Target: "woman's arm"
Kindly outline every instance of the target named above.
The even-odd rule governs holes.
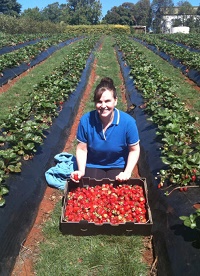
[[[125,181],[131,178],[132,172],[138,161],[140,153],[140,147],[139,142],[138,144],[130,146],[129,147],[129,153],[127,163],[125,170],[118,175],[116,176],[116,180],[123,181]]]
[[[78,182],[80,178],[84,176],[85,175],[85,171],[87,158],[87,144],[82,142],[79,142],[76,149],[76,157],[78,168],[78,170],[71,173],[71,177],[73,181]]]

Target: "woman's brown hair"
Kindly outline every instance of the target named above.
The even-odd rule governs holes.
[[[95,103],[98,102],[101,97],[104,91],[108,90],[113,92],[113,96],[116,100],[117,96],[117,94],[116,89],[114,85],[114,83],[112,79],[108,77],[103,77],[105,78],[102,78],[100,82],[97,86],[94,92],[94,101]]]

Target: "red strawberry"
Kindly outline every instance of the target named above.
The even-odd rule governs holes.
[[[192,178],[191,178],[194,183],[196,180],[196,175],[192,175]]]

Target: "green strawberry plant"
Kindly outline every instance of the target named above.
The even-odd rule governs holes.
[[[186,34],[181,33],[178,33],[174,34],[157,34],[156,36],[160,39],[169,41],[177,43],[181,43],[187,46],[194,47],[192,48],[200,49],[200,45],[199,43],[200,39],[200,35],[196,33],[191,33],[186,35]]]
[[[198,70],[200,69],[200,57],[199,53],[193,52],[192,52],[187,49],[165,40],[163,40],[156,35],[148,35],[135,34],[134,37],[140,39],[148,44],[153,45],[158,49],[156,50],[162,51],[170,55],[171,59],[175,58],[179,60],[184,64],[191,68]]]
[[[0,206],[1,208],[4,204],[5,206],[5,200],[3,196],[4,196],[9,193],[9,192],[8,188],[2,185],[0,185]]]
[[[185,226],[191,228],[191,229],[195,229],[199,231],[200,231],[200,209],[197,209],[196,211],[188,216],[181,216],[179,217],[183,222]]]
[[[21,171],[21,166],[20,157],[15,153],[13,149],[6,149],[4,150],[0,150],[0,169],[4,171],[6,173],[13,172],[17,172],[17,173]]]
[[[79,41],[72,45],[70,54],[68,54],[59,67],[54,69],[51,75],[45,77],[41,82],[34,86],[34,92],[30,92],[28,95],[28,100],[13,108],[5,121],[0,123],[0,189],[3,189],[1,197],[2,206],[5,202],[3,198],[5,190],[2,183],[4,182],[9,173],[19,173],[21,170],[21,157],[25,160],[32,158],[37,150],[38,146],[42,144],[45,137],[44,132],[47,129],[51,126],[55,117],[57,117],[62,108],[63,103],[67,100],[70,94],[75,90],[87,61],[89,55],[97,42],[100,36],[92,36]]]
[[[172,82],[171,79],[167,78],[153,65],[149,62],[136,43],[129,38],[120,36],[116,38],[116,42],[123,54],[124,61],[130,66],[130,75],[133,76],[135,85],[142,95],[144,99],[145,107],[145,111],[150,115],[149,119],[157,126],[157,135],[161,145],[161,158],[164,164],[167,165],[167,169],[159,171],[160,182],[159,186],[168,185],[184,186],[189,185],[195,186],[198,184],[200,172],[200,156],[199,152],[200,148],[200,132],[196,126],[198,122],[199,118],[194,116],[186,109],[184,104],[176,96],[177,85]]]
[[[45,38],[46,40],[48,37],[52,37],[52,34],[45,33],[29,34],[16,34],[0,33],[0,48],[7,46],[13,46],[24,43],[25,42],[33,40]]]
[[[44,51],[48,49],[50,46],[55,45],[72,37],[66,34],[59,34],[56,36],[52,36],[38,42],[32,45],[29,45],[14,51],[1,55],[0,66],[0,72],[1,72],[7,68],[11,68],[17,66],[18,66],[22,63],[29,63],[33,59],[39,54]]]

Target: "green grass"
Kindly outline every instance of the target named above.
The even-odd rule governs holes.
[[[55,68],[56,67],[60,65],[66,55],[70,50],[72,46],[73,45],[68,45],[57,51],[49,57],[46,61],[41,63],[37,67],[32,69],[26,76],[18,80],[7,92],[0,94],[0,121],[7,117],[10,112],[10,108],[12,108],[20,103],[24,102],[27,100],[28,94],[29,92],[34,91],[34,85],[40,82],[44,77],[45,76],[47,76],[52,73],[52,72]]]
[[[157,67],[160,71],[164,73],[166,77],[170,78],[177,85],[176,94],[188,107],[194,114],[199,115],[200,111],[200,102],[199,91],[198,91],[194,88],[195,84],[192,85],[187,82],[187,77],[183,75],[180,69],[175,68],[166,61],[161,58],[157,55],[139,43],[137,42],[133,42],[138,46],[139,44],[140,50],[141,48],[144,52],[148,60]]]
[[[40,244],[40,255],[35,267],[37,275],[45,276],[46,275],[70,275],[79,276],[94,275],[101,275],[110,276],[114,275],[119,276],[128,276],[147,275],[147,267],[141,260],[143,247],[142,238],[137,236],[102,236],[104,235],[94,236],[76,237],[69,235],[63,235],[59,232],[58,227],[60,212],[59,206],[57,206],[51,219],[46,224],[44,230],[46,241]]]
[[[98,79],[96,83],[94,83],[94,89],[102,77],[109,77],[113,79],[115,86],[117,90],[118,101],[117,108],[126,111],[126,107],[122,101],[121,99],[121,95],[120,86],[122,83],[120,77],[119,79],[120,74],[121,74],[119,65],[116,58],[116,54],[113,47],[114,45],[114,41],[110,38],[112,37],[106,37],[105,40],[102,51],[98,52],[96,56],[98,59],[96,71],[97,76],[98,74]]]
[[[45,242],[40,244],[40,253],[35,268],[37,275],[43,276],[48,275],[93,276],[107,276],[111,275],[120,276],[130,276],[147,275],[149,268],[142,260],[142,252],[144,248],[143,243],[143,238],[140,236],[100,236],[79,237],[68,235],[62,235],[58,228],[61,209],[61,203],[58,204],[52,215],[51,219],[46,223],[44,228]],[[112,45],[113,42],[111,38],[106,37],[104,41],[102,50],[96,55],[98,59],[96,72],[97,76],[97,80],[94,84],[92,91],[99,82],[102,77],[110,76],[113,79],[117,89],[119,98],[118,103],[118,108],[125,110],[125,105],[121,102],[120,91],[121,79],[119,78],[120,70]],[[93,93],[91,93],[90,98],[85,107],[85,112],[94,109],[93,97]],[[75,148],[71,151],[74,152]]]

